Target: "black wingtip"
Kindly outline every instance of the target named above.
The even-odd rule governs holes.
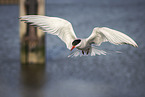
[[[137,48],[138,48],[138,45],[133,46]]]
[[[136,44],[137,45],[129,44],[130,45],[136,48],[138,48],[138,45]]]

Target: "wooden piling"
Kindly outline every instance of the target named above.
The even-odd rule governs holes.
[[[20,53],[21,51],[21,64],[45,64],[45,33],[41,30],[35,27],[31,26],[30,25],[23,22],[20,22],[20,37],[21,49]],[[20,16],[29,15],[44,15],[45,13],[45,5],[44,0],[20,0]]]
[[[1,5],[5,4],[4,5],[14,4],[18,4],[19,0],[0,0],[0,5],[3,4]]]

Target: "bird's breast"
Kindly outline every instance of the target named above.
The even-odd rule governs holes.
[[[92,46],[85,41],[82,41],[79,47],[76,48],[80,50],[85,50],[91,47]]]

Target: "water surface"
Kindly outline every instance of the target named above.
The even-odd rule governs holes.
[[[19,29],[19,23],[18,18],[19,12],[19,7],[16,5],[0,5],[0,31],[1,35],[0,42],[1,40],[0,47],[0,97],[145,97],[145,82],[144,84],[145,77],[145,66],[144,62],[145,56],[145,43],[144,45],[145,37],[144,33],[145,29],[145,16],[144,18],[145,13],[143,9],[145,9],[145,2],[142,0],[125,0],[126,2],[112,0],[104,1],[106,0],[97,1],[93,0],[89,2],[87,1],[66,1],[62,2],[47,1],[46,8],[46,15],[51,16],[55,16],[63,18],[68,20],[72,23],[77,36],[80,37],[88,37],[95,26],[100,26],[100,27],[104,26],[118,30],[128,35],[138,42],[139,48],[134,48],[130,46],[124,45],[120,46],[116,46],[108,43],[103,43],[100,48],[108,50],[118,50],[122,52],[122,54],[117,54],[115,53],[104,56],[87,57],[67,58],[70,53],[67,49],[62,41],[55,36],[50,35],[46,35],[46,53],[47,61],[45,65],[21,65],[19,61],[20,59],[20,52]]]

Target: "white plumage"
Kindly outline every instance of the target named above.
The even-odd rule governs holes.
[[[22,21],[26,21],[26,23],[32,23],[29,25],[35,25],[39,27],[45,32],[47,32],[49,34],[57,35],[60,39],[66,43],[68,49],[71,49],[72,45],[71,45],[74,39],[76,39],[76,36],[72,27],[71,23],[66,20],[59,18],[55,17],[51,17],[36,15],[26,15],[28,16],[24,16],[20,17],[21,22]]]
[[[77,48],[79,50],[77,50],[67,57],[82,55],[86,55],[90,54],[91,56],[95,56],[96,54],[101,55],[101,54],[105,55],[106,53],[105,51],[96,49],[96,47],[93,47],[92,44],[94,44],[97,46],[101,45],[102,42],[107,42],[107,41],[111,43],[116,45],[121,44],[127,44],[131,45],[135,47],[139,47],[138,46],[135,41],[128,36],[118,31],[105,27],[96,27],[94,28],[92,33],[88,38],[84,39],[78,39],[75,34],[71,23],[69,21],[56,17],[51,17],[36,15],[29,15],[25,16],[21,16],[20,19],[21,21],[25,21],[26,23],[30,23],[30,25],[34,25],[40,27],[43,31],[48,33],[49,34],[57,35],[66,45],[69,50],[73,50],[73,48]]]
[[[138,47],[134,40],[132,39],[128,36],[123,33],[120,32],[106,27],[100,27],[102,28],[97,27],[95,28],[94,29],[92,33],[87,39],[87,41],[92,42],[93,42],[97,45],[99,46],[102,42],[106,42],[109,41],[111,43],[116,45],[121,44],[127,44],[131,45],[135,47]]]

